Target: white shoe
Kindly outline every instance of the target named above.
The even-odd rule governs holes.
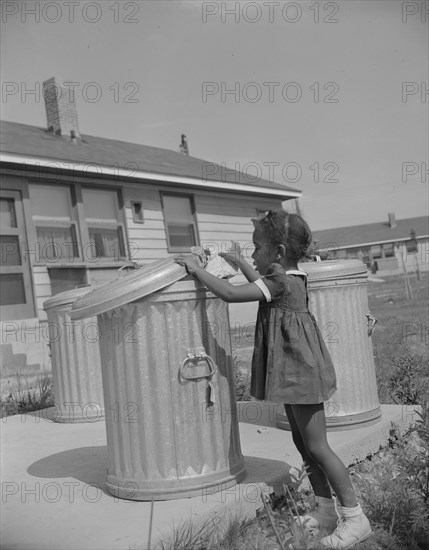
[[[315,496],[316,504],[316,508],[308,514],[298,516],[300,517],[295,518],[302,526],[305,530],[313,533],[314,534],[321,529],[325,529],[332,531],[336,528],[339,520],[339,517],[336,508],[334,499]]]
[[[323,548],[342,550],[350,548],[356,544],[368,538],[372,533],[369,521],[361,509],[360,504],[354,508],[347,508],[339,506],[339,511],[342,516],[338,523],[338,526],[332,534],[321,539],[320,543]]]

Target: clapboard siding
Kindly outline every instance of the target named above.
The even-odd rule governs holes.
[[[281,202],[276,200],[237,196],[205,192],[198,192],[194,193],[184,192],[185,195],[192,195],[194,199],[195,211],[200,244],[209,247],[213,250],[228,249],[231,240],[235,240],[248,249],[252,248],[252,239],[253,225],[251,221],[257,214],[258,210],[281,209]],[[125,212],[128,237],[133,260],[144,262],[154,261],[169,255],[162,208],[161,193],[155,189],[141,189],[134,187],[124,189]],[[144,223],[136,223],[133,219],[131,201],[141,201],[143,207]]]
[[[250,255],[253,250],[252,238],[253,226],[251,219],[256,217],[258,210],[281,209],[281,202],[273,200],[269,201],[258,199],[213,195],[202,195],[195,198],[195,204],[199,234],[202,245],[216,251],[228,249],[232,240],[239,242],[241,247],[246,249]]]
[[[159,191],[153,189],[130,187],[124,189],[125,213],[129,245],[132,260],[144,263],[148,263],[166,257],[168,254],[167,244],[161,200]],[[131,206],[131,201],[142,201],[144,223],[136,223],[133,219],[133,214]]]
[[[233,214],[213,214],[203,213],[197,212],[197,216],[199,220],[199,223],[221,223],[220,219],[223,220],[227,223],[232,223],[238,226],[242,225],[246,226],[249,224],[249,220],[256,217],[256,213],[252,216],[242,216],[241,211],[238,216],[237,213]]]
[[[201,245],[205,248],[210,248],[216,245],[221,248],[219,250],[225,250],[230,248],[231,241],[235,241],[239,242],[241,247],[246,246],[246,247],[252,244],[252,230],[244,235],[230,232],[222,234],[204,234],[200,237]]]
[[[162,223],[163,221],[163,215],[162,211],[158,211],[154,210],[144,209],[144,222],[135,224],[140,226],[145,225],[150,222],[157,223],[155,222]],[[127,207],[126,210],[126,215],[134,224],[131,207]]]
[[[157,228],[150,229],[139,227],[129,227],[129,231],[130,241],[132,236],[136,238],[143,238],[143,234],[145,239],[155,240],[159,240],[164,238],[163,234],[164,232],[164,226],[162,223],[162,226]]]
[[[145,225],[148,221],[152,221],[157,220],[163,222],[163,215],[162,210],[156,210],[155,207],[154,207],[150,209],[146,206],[143,203],[144,219],[144,223]],[[131,220],[132,220],[132,213],[131,206],[128,206],[127,209],[128,214]]]
[[[230,220],[225,219],[225,221],[211,222],[208,223],[203,220],[203,216],[198,216],[198,225],[200,233],[205,232],[226,233],[247,233],[252,230],[253,226],[252,222],[248,218],[246,223],[239,224],[234,222],[234,220]]]
[[[143,247],[139,246],[144,244],[144,248],[146,249],[160,249],[165,248],[165,250],[167,250],[167,246],[166,242],[168,242],[164,239],[155,240],[143,239],[135,239],[134,241],[130,239],[130,243],[131,243],[138,246],[143,249]],[[130,249],[133,250],[133,246],[130,246]],[[163,243],[165,243],[165,247],[164,248]]]
[[[250,198],[246,197],[233,197],[226,195],[210,195],[196,195],[195,200],[196,211],[202,214],[251,218],[256,216],[258,210],[281,209],[281,202],[277,200],[264,199],[260,197]]]
[[[138,224],[134,222],[131,216],[127,218],[127,222],[128,230],[137,233],[137,235],[143,235],[146,231],[155,230],[159,232],[164,232],[164,221],[154,220],[148,220],[143,224]]]
[[[148,264],[157,260],[164,259],[172,254],[165,250],[159,249],[142,249],[137,257],[133,256],[133,260],[143,264]]]

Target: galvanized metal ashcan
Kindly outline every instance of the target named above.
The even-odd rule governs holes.
[[[337,390],[325,405],[328,430],[356,428],[380,421],[381,417],[381,410],[378,398],[373,350],[371,338],[372,329],[376,321],[369,311],[367,292],[368,275],[366,265],[359,260],[334,260],[301,264],[300,268],[308,273],[309,309],[315,318],[332,359],[337,374]],[[285,413],[277,414],[277,425],[282,428],[290,429]]]
[[[104,407],[98,325],[96,317],[89,318],[79,321],[71,321],[70,312],[74,301],[91,291],[92,287],[88,285],[57,294],[43,303],[47,317],[52,366],[53,385],[56,411],[53,420],[66,423],[83,422],[93,422],[104,419]]]
[[[73,316],[97,314],[100,328],[100,343],[106,413],[108,458],[107,489],[117,497],[134,500],[163,500],[208,494],[228,488],[244,477],[245,472],[238,431],[230,337],[224,325],[228,323],[228,306],[195,280],[177,281],[187,275],[185,269],[168,259],[137,270],[85,297],[74,304]]]

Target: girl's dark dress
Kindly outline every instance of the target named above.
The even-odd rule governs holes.
[[[308,311],[307,278],[305,272],[294,270],[286,272],[280,264],[272,263],[262,279],[271,294],[271,303],[264,300],[260,302],[255,331],[255,345],[252,363],[251,393],[256,399],[288,404],[317,404],[329,399],[336,390],[336,377],[331,358],[312,314]]]

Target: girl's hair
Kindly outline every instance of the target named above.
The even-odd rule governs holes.
[[[263,217],[252,220],[255,226],[260,228],[273,246],[281,244],[285,246],[287,259],[294,262],[298,262],[307,256],[307,252],[312,240],[312,235],[309,227],[302,217],[296,214],[290,214],[282,210],[276,211],[268,210]]]

